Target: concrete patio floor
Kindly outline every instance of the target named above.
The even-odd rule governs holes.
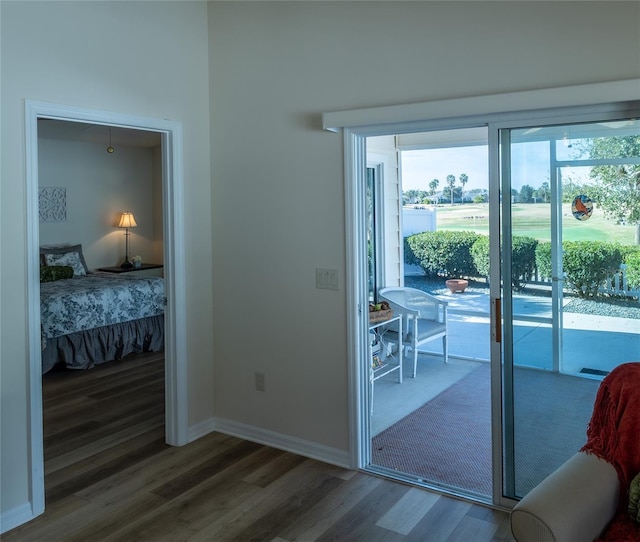
[[[371,435],[376,434],[418,408],[465,376],[481,363],[488,363],[490,358],[489,295],[482,293],[466,292],[462,294],[446,294],[437,296],[449,302],[449,364],[443,362],[441,341],[437,340],[424,345],[425,353],[418,355],[418,369],[416,378],[410,377],[411,363],[405,358],[402,384],[398,384],[396,374],[392,374],[375,382],[373,413],[371,417]],[[560,373],[601,380],[602,376],[580,372],[584,368],[599,371],[609,371],[621,363],[640,360],[640,323],[635,319],[567,313],[563,313],[562,364]],[[514,361],[516,365],[552,371],[552,355],[551,298],[514,295]]]
[[[563,312],[562,363],[559,371],[564,374],[579,374],[583,368],[608,371],[621,363],[640,359],[640,322],[636,319]],[[520,295],[513,295],[514,324],[513,331],[514,364],[522,366],[553,370],[551,351],[552,345],[551,298]],[[449,302],[449,355],[476,360],[489,360],[490,339],[489,322],[489,298],[487,294],[466,292],[462,294],[439,295]],[[435,342],[427,345],[426,352],[441,353]]]

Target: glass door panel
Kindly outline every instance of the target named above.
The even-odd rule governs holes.
[[[634,278],[636,272],[631,254],[637,253],[637,233],[640,216],[640,128],[636,120],[610,122],[538,126],[501,131],[502,185],[502,228],[504,329],[505,432],[505,496],[520,498],[580,449],[586,439],[586,429],[599,383],[615,366],[640,356],[640,307]]]
[[[408,482],[488,502],[492,499],[493,481],[491,408],[489,258],[488,150],[487,127],[403,134],[388,138],[368,138],[367,148],[397,159],[398,178],[387,175],[383,180],[377,207],[372,202],[372,169],[367,169],[367,188],[369,240],[367,257],[385,261],[369,262],[370,292],[377,292],[371,281],[374,268],[398,269],[397,274],[387,273],[377,287],[404,287],[422,291],[447,303],[447,358],[442,338],[420,344],[417,353],[407,346],[403,360],[403,378],[394,372],[376,379],[371,385],[372,407],[366,414],[370,438],[368,470]],[[479,270],[462,267],[454,255],[437,265],[433,251],[419,249],[438,239],[458,239],[464,235],[482,240],[484,266]],[[397,353],[397,343],[372,335],[371,352],[383,362]],[[464,279],[467,285],[463,292],[451,292],[445,282],[451,278]],[[400,240],[396,251],[388,241],[385,251],[376,251],[371,239]],[[429,324],[426,313],[420,325]],[[469,242],[466,251],[471,255]]]

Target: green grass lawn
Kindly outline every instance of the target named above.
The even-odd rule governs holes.
[[[588,240],[608,241],[628,245],[634,245],[635,227],[617,225],[604,217],[596,208],[588,221],[579,221],[572,216],[570,204],[563,204],[562,213],[562,228],[563,240],[575,241]],[[436,212],[438,230],[446,229],[453,230],[468,230],[487,235],[489,231],[489,213],[488,204],[466,204],[453,206],[445,205],[438,207]],[[513,234],[533,237],[541,241],[550,241],[551,219],[551,204],[513,204],[512,208]]]

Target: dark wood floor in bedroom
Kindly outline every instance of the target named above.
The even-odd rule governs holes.
[[[511,541],[507,514],[365,474],[343,469],[216,432],[181,448],[164,445],[164,367],[162,354],[143,354],[121,362],[112,362],[87,371],[54,371],[43,378],[46,491],[46,512],[31,522],[2,535],[2,541],[77,541],[86,542],[109,541],[271,541],[275,542],[312,540],[355,541]]]

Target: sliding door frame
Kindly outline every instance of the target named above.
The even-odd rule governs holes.
[[[349,454],[351,467],[361,469],[367,466],[370,456],[370,438],[366,402],[368,384],[362,361],[367,353],[368,321],[366,310],[366,228],[363,197],[366,171],[366,137],[477,127],[489,127],[490,204],[494,210],[500,207],[499,178],[500,164],[499,143],[499,129],[508,126],[538,124],[544,119],[561,117],[575,119],[580,116],[592,118],[607,115],[623,115],[630,110],[630,102],[640,101],[640,79],[481,97],[323,114],[324,129],[343,133],[345,183],[346,255],[347,280],[346,285],[350,443]],[[501,293],[496,295],[501,279],[499,266],[493,266],[491,274],[491,345],[492,365],[491,369],[493,469],[494,473],[492,505],[510,508],[518,501],[504,496],[504,480],[502,463],[503,445],[503,428],[505,421],[504,400],[509,400],[509,393],[503,390],[502,351]],[[501,229],[499,212],[490,218],[491,258],[500,258],[500,237],[493,234]],[[505,112],[503,104],[509,104],[509,110]]]

